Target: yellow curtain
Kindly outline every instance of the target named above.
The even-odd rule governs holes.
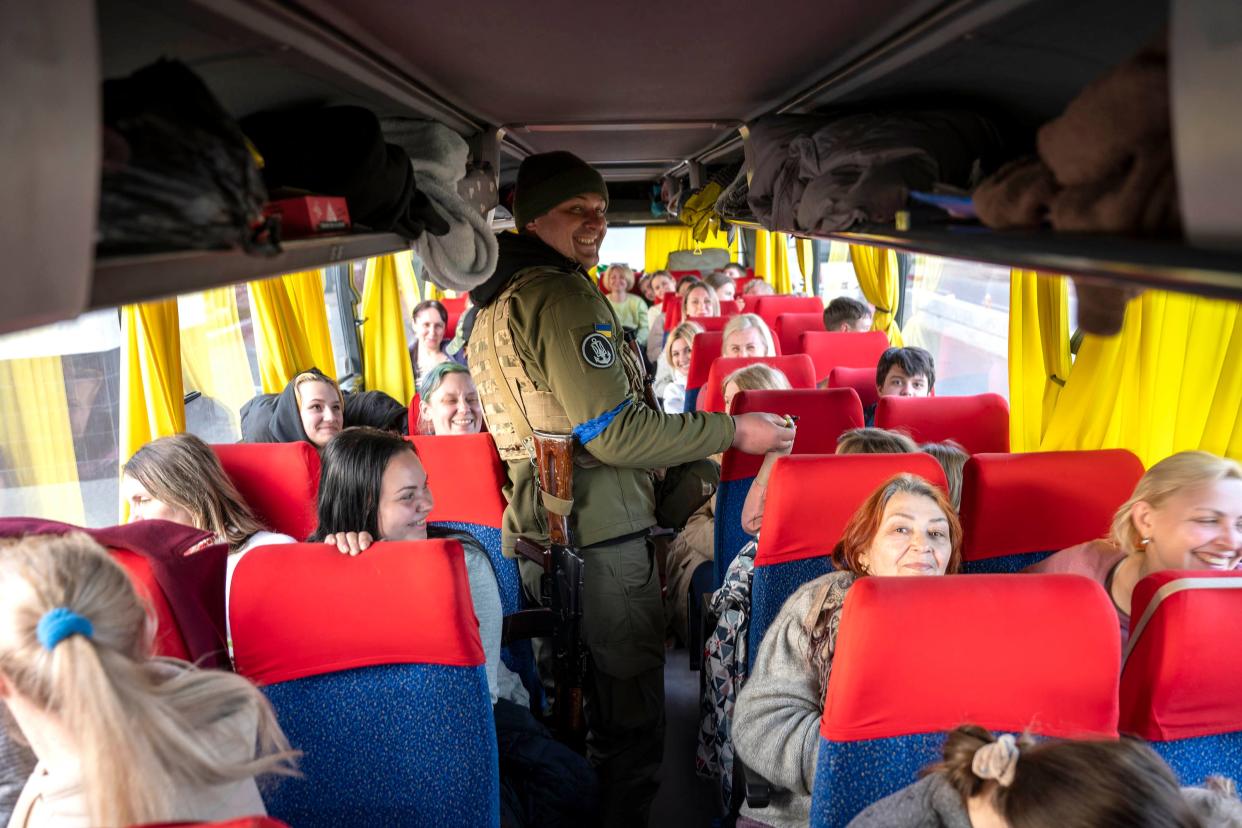
[[[1068,304],[1068,286],[1065,278],[1015,269],[1011,273],[1009,331],[1009,386],[1011,449],[1016,452],[1039,450],[1047,426],[1056,408],[1061,389],[1070,371]]]
[[[0,483],[6,491],[4,501],[16,513],[64,521],[80,525],[85,523],[85,511],[80,487],[61,357],[49,356],[0,361],[0,473]]]
[[[403,403],[408,403],[416,391],[406,338],[398,284],[398,264],[393,254],[367,260],[361,312],[365,321],[362,327],[364,385],[366,389],[383,391]]]
[[[312,364],[330,377],[336,379],[335,363],[327,317],[323,271],[317,270],[288,274],[281,277],[289,294],[291,305],[299,327],[305,335]]]
[[[810,292],[812,272],[814,268],[814,253],[812,240],[799,238],[796,242],[796,250],[798,266],[803,280],[804,292]]]
[[[645,243],[643,271],[649,273],[666,268],[669,254],[676,251],[706,248],[720,248],[729,249],[731,261],[738,261],[738,249],[737,236],[731,244],[725,231],[709,234],[704,242],[694,242],[691,228],[683,226],[660,226],[648,226],[645,231]]]
[[[139,448],[153,438],[184,432],[185,417],[178,308],[175,298],[157,302],[125,306],[121,310],[122,335],[119,455],[123,463]]]
[[[900,296],[899,271],[895,250],[857,245],[850,245],[850,257],[861,289],[867,301],[874,306],[873,330],[885,332],[892,346],[899,347],[903,346],[903,338],[896,321]]]
[[[789,270],[787,250],[788,244],[788,234],[758,230],[755,234],[756,240],[754,271],[756,276],[763,277],[772,287],[776,294],[791,294],[793,289]]]
[[[301,325],[282,276],[250,283],[248,286],[261,385],[264,393],[278,393],[300,372],[314,365],[314,360],[306,334]]]
[[[185,383],[190,388],[221,403],[229,412],[230,421],[235,429],[240,429],[239,413],[242,406],[255,395],[255,386],[243,338],[234,288],[230,286],[182,297],[178,300],[180,321],[181,357]]]
[[[1086,336],[1040,445],[1043,450],[1123,447],[1135,452],[1147,467],[1178,451],[1198,448],[1242,460],[1242,374],[1237,367],[1242,355],[1242,304],[1156,291],[1149,291],[1129,304],[1121,333],[1115,337]]]

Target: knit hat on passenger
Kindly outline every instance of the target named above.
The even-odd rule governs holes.
[[[523,160],[518,171],[513,209],[516,226],[520,232],[530,222],[543,215],[562,202],[585,193],[596,193],[608,202],[608,189],[601,174],[574,154],[564,151],[554,151],[530,156]]]

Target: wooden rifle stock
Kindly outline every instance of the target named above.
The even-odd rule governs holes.
[[[533,440],[540,489],[561,501],[573,502],[573,460],[575,439],[572,435],[557,435],[535,432]],[[550,509],[546,509],[547,520],[550,542],[555,545],[571,546],[568,516],[559,514]]]

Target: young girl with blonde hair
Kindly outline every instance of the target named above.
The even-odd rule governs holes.
[[[148,614],[123,569],[96,543],[80,533],[61,536],[32,536],[0,546],[0,696],[39,760],[15,808],[10,826],[123,826],[170,821],[211,821],[266,813],[254,777],[270,773],[293,774],[295,758],[263,695],[245,679],[230,673],[198,669],[172,659],[151,659]]]

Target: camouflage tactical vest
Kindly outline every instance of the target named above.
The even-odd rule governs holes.
[[[493,303],[477,310],[468,347],[470,371],[480,397],[487,426],[503,460],[534,458],[531,440],[534,431],[563,435],[571,434],[574,427],[561,404],[548,389],[539,387],[530,376],[514,346],[510,326],[511,302],[517,291],[538,278],[546,278],[547,267],[533,267],[517,273]],[[620,341],[614,343],[634,395],[641,401],[643,388],[642,370],[630,348]],[[610,304],[601,296],[613,318],[614,330],[620,334],[622,328]],[[590,465],[592,458],[580,451],[578,465]]]

